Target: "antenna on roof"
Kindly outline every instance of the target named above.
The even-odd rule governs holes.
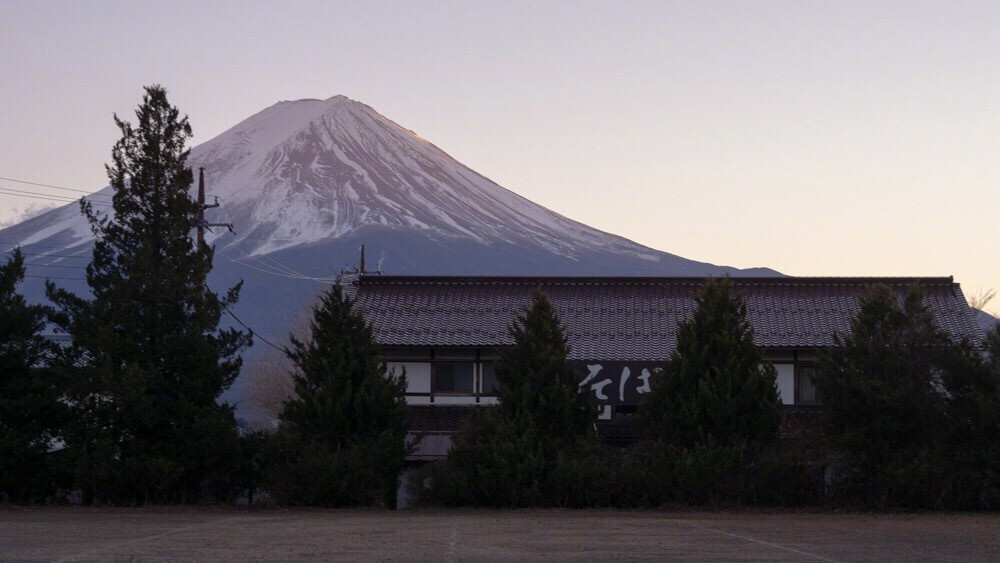
[[[365,245],[362,244],[360,248],[360,266],[347,267],[343,268],[337,278],[339,283],[352,283],[352,280],[360,280],[361,276],[366,274],[366,268]]]

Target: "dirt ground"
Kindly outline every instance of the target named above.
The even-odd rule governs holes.
[[[30,508],[0,507],[0,560],[214,559],[379,560],[651,560],[746,561],[750,560],[829,561],[1000,560],[1000,514],[864,514],[753,512],[490,510],[292,510],[245,511],[218,509],[136,509]]]

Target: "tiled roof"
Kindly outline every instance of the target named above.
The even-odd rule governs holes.
[[[408,439],[414,448],[406,457],[406,461],[427,461],[445,458],[452,442],[452,434],[457,431],[468,416],[474,412],[474,407],[464,406],[409,406],[409,434]]]
[[[434,346],[491,347],[511,344],[506,327],[530,304],[535,288],[540,288],[552,301],[567,331],[571,349],[570,359],[612,359],[632,361],[658,361],[667,358],[676,343],[677,322],[690,317],[695,307],[694,297],[704,278],[571,278],[365,276],[357,283],[357,303],[372,326],[377,340],[384,346]],[[731,278],[738,292],[744,295],[758,346],[769,348],[829,347],[834,332],[848,334],[850,320],[857,313],[858,299],[868,284],[880,283],[890,285],[903,297],[910,285],[918,281],[924,288],[925,298],[939,326],[956,338],[967,337],[978,341],[982,334],[958,285],[950,278],[815,278],[777,277],[769,278]]]
[[[473,412],[472,408],[465,406],[409,406],[409,432],[452,432],[457,431],[466,418]]]

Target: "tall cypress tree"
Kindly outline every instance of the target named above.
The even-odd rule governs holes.
[[[496,367],[499,405],[474,416],[455,437],[444,472],[436,477],[433,496],[450,503],[496,506],[584,505],[594,501],[586,497],[585,485],[577,482],[581,475],[570,467],[596,451],[587,448],[597,445],[594,427],[596,411],[588,396],[578,391],[579,377],[567,360],[570,349],[554,306],[541,291],[537,291],[531,305],[508,329],[515,344],[502,350]]]
[[[545,294],[537,290],[531,305],[508,329],[514,342],[513,346],[502,349],[496,368],[498,383],[499,415],[506,420],[526,420],[547,436],[555,440],[567,440],[571,442],[581,435],[591,433],[597,413],[587,394],[579,393],[578,384],[579,377],[567,360],[570,349],[565,333],[554,306]]]
[[[46,454],[54,439],[58,438],[59,425],[63,418],[64,409],[59,400],[59,386],[48,367],[53,348],[39,333],[45,325],[46,307],[37,305],[29,305],[15,290],[24,276],[24,259],[20,249],[15,249],[6,264],[0,265],[0,499],[19,501],[39,500],[53,490],[56,483],[51,457]]]
[[[92,260],[85,274],[93,297],[90,301],[48,284],[48,296],[59,308],[58,323],[73,336],[75,355],[65,362],[76,369],[73,401],[79,423],[69,437],[79,484],[87,495],[118,501],[195,501],[205,492],[202,486],[224,472],[238,446],[232,407],[217,400],[233,382],[240,368],[239,351],[250,343],[247,334],[218,327],[223,310],[238,299],[239,284],[221,297],[209,289],[205,280],[212,266],[213,249],[191,240],[198,218],[198,205],[188,193],[194,177],[186,163],[191,126],[168,101],[164,87],[147,87],[133,125],[114,116],[122,136],[112,149],[112,164],[106,167],[113,191],[113,212],[104,216],[87,201],[80,203],[96,237]]]
[[[754,344],[753,328],[747,319],[745,301],[734,290],[731,280],[708,279],[696,299],[697,306],[692,318],[680,323],[677,344],[662,372],[655,376],[652,391],[640,407],[640,419],[648,437],[679,448],[708,443],[729,446],[746,442],[765,443],[775,439],[780,418],[780,405],[776,388],[774,367],[763,362],[763,354]]]
[[[896,291],[880,283],[869,288],[859,300],[860,309],[851,323],[851,334],[835,336],[835,345],[821,361],[814,383],[823,397],[833,445],[846,455],[851,470],[846,483],[851,500],[879,506],[907,505],[932,506],[942,499],[951,478],[945,437],[948,426],[946,415],[947,393],[944,386],[950,379],[941,369],[952,350],[948,336],[936,327],[919,286],[912,286],[901,308]]]
[[[947,459],[952,466],[950,473],[959,484],[951,489],[949,496],[941,503],[958,508],[1000,508],[1000,433],[1000,332],[994,328],[987,333],[981,349],[975,342],[964,341],[941,351],[942,361],[939,373],[945,390],[945,415],[948,419],[947,446]]]
[[[640,405],[639,417],[645,438],[644,445],[652,451],[651,496],[660,500],[673,499],[695,504],[710,503],[714,505],[740,503],[753,498],[762,449],[775,440],[781,414],[774,367],[764,362],[762,353],[754,344],[753,329],[747,319],[745,300],[735,292],[731,279],[708,279],[696,299],[697,306],[692,318],[680,323],[677,344],[661,373],[655,376],[651,392]]]
[[[314,310],[310,338],[305,342],[291,336],[292,347],[287,353],[297,369],[293,375],[295,391],[280,415],[281,425],[271,445],[272,464],[270,484],[271,493],[281,502],[291,504],[313,504],[329,506],[384,504],[394,506],[397,483],[407,450],[406,439],[407,418],[405,374],[391,373],[382,360],[370,326],[338,283],[333,285]]]

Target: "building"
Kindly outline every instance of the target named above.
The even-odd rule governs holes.
[[[650,390],[650,378],[675,348],[678,322],[691,317],[703,278],[461,277],[415,277],[362,275],[356,286],[357,303],[368,319],[390,367],[405,369],[408,382],[407,400],[413,411],[411,430],[423,438],[413,460],[442,458],[467,409],[496,403],[494,366],[500,349],[512,343],[507,328],[530,303],[536,287],[551,299],[565,327],[571,350],[569,359],[579,373],[581,390],[590,394],[598,411],[599,428],[608,440],[627,440],[628,418],[635,413],[642,395]],[[833,333],[847,334],[858,307],[858,299],[868,285],[879,283],[893,287],[902,297],[913,283],[919,283],[938,325],[954,338],[981,339],[982,332],[958,285],[952,278],[838,278],[771,277],[732,279],[736,291],[744,296],[756,343],[777,371],[777,387],[787,412],[782,431],[794,435],[802,414],[817,410],[819,401],[811,380],[819,351],[833,345]]]

